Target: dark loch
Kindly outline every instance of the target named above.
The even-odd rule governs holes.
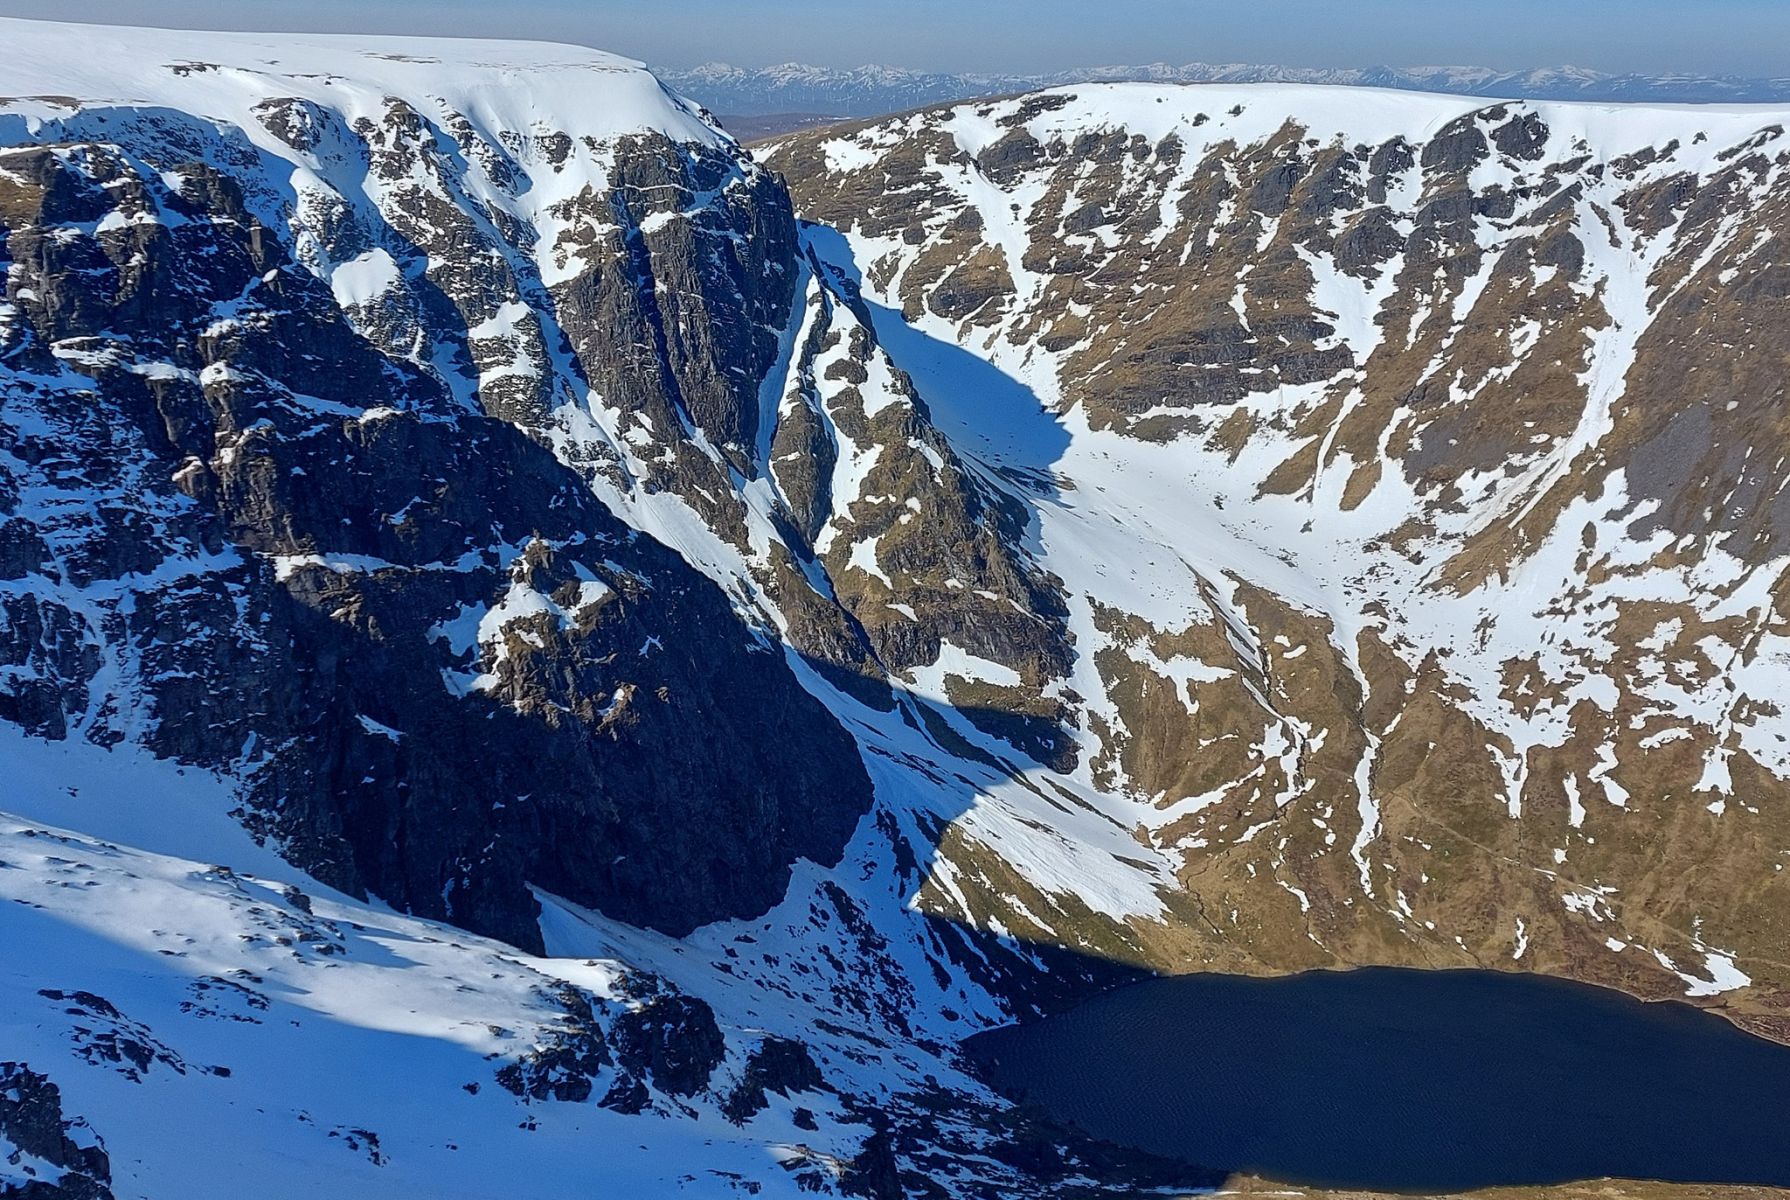
[[[966,1048],[994,1086],[1097,1138],[1208,1167],[1309,1185],[1411,1191],[1550,1184],[1608,1176],[1688,1182],[1790,1186],[1790,1048],[1745,1034],[1721,1018],[1680,1003],[1644,1003],[1615,991],[1540,977],[1492,972],[1370,969],[1261,980],[1210,974],[1154,979],[1100,995],[1061,1015],[977,1035]]]

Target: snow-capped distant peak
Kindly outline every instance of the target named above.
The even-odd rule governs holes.
[[[820,111],[850,115],[875,115],[931,104],[1090,82],[1141,81],[1183,83],[1311,83],[1427,91],[1513,99],[1704,103],[1757,103],[1790,100],[1790,80],[1680,74],[1615,74],[1569,65],[1508,70],[1480,66],[1439,64],[1405,67],[1320,68],[1268,64],[1191,62],[1179,65],[1159,62],[1141,65],[1118,64],[1033,73],[943,73],[872,64],[844,69],[791,62],[754,70],[712,63],[686,71],[663,72],[665,79],[717,111],[743,115],[795,111]]]

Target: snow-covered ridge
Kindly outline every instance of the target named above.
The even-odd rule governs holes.
[[[1450,123],[1480,111],[1506,106],[1513,113],[1536,115],[1563,147],[1576,142],[1606,161],[1678,141],[1670,165],[1708,168],[1740,141],[1790,119],[1790,101],[1767,104],[1623,104],[1575,100],[1511,101],[1480,94],[1458,95],[1313,82],[1229,82],[1197,85],[1169,82],[1113,81],[1051,87],[1020,100],[1007,100],[983,114],[978,105],[959,105],[952,120],[960,146],[975,154],[1012,126],[995,123],[1029,104],[1041,110],[1022,123],[1034,137],[1045,140],[1116,129],[1156,141],[1173,134],[1192,152],[1206,153],[1231,140],[1245,145],[1269,139],[1291,121],[1320,143],[1338,139],[1347,146],[1374,145],[1396,138],[1421,146]]]
[[[488,127],[516,130],[570,130],[599,141],[639,131],[658,130],[677,141],[719,145],[727,139],[693,104],[671,92],[638,61],[586,47],[549,42],[345,35],[232,33],[111,26],[0,18],[0,105],[16,109],[23,98],[56,108],[67,98],[86,104],[165,105],[195,115],[253,127],[252,105],[268,97],[299,96],[357,115],[393,93],[410,100],[427,97]]]

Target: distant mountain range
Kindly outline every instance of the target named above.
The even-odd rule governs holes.
[[[1379,87],[1504,98],[1625,102],[1710,103],[1774,102],[1790,99],[1790,78],[1748,78],[1735,76],[1611,74],[1569,66],[1510,72],[1481,67],[1379,67],[1331,69],[1245,64],[1163,64],[1098,67],[1043,74],[955,74],[924,72],[876,65],[839,69],[792,63],[752,70],[711,62],[688,70],[658,72],[669,84],[722,114],[747,115],[800,112],[863,117],[972,97],[1022,92],[1047,87],[1099,81],[1141,81],[1191,83],[1300,83]]]

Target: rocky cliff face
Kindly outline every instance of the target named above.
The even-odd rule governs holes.
[[[197,116],[100,105],[9,119],[20,142],[2,151],[0,360],[6,365],[7,714],[35,735],[111,745],[124,739],[243,778],[245,818],[322,881],[536,947],[534,885],[674,934],[719,917],[761,913],[782,896],[795,857],[834,861],[868,804],[869,784],[851,740],[711,581],[614,516],[551,447],[550,414],[579,379],[644,427],[683,429],[676,446],[702,467],[655,462],[671,480],[724,480],[726,455],[754,438],[757,393],[792,286],[793,222],[782,190],[717,138],[686,145],[655,131],[577,146],[386,95],[366,109],[276,90],[251,106],[256,127],[202,128]],[[503,201],[525,189],[530,169],[549,179],[578,170],[586,182],[554,203],[551,241]],[[722,198],[682,214],[703,193]]]

